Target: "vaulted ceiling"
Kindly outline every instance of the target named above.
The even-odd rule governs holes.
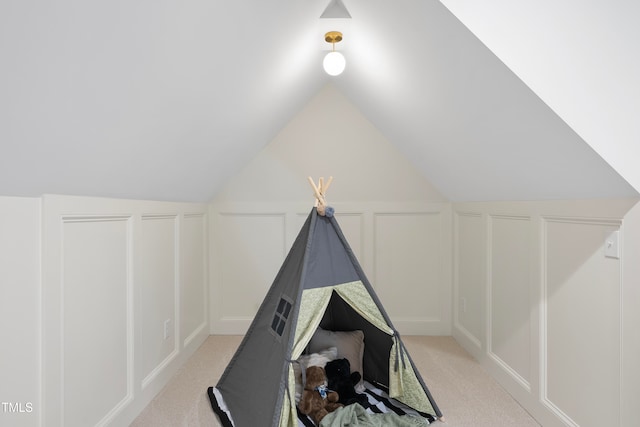
[[[26,2],[19,0],[6,0],[0,3],[0,195],[33,196],[48,193],[185,201],[208,201],[214,197],[228,179],[260,151],[325,84],[332,82],[418,169],[441,193],[453,201],[564,199],[602,197],[635,197],[639,194],[610,164],[440,2],[433,0],[343,0],[352,16],[343,49],[348,62],[346,71],[336,78],[325,75],[320,66],[323,54],[319,18],[328,0],[243,0],[127,1],[91,2],[72,0]]]

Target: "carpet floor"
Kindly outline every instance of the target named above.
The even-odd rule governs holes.
[[[436,422],[434,426],[451,427],[534,427],[539,425],[452,337],[430,336],[402,336],[403,340],[415,364],[444,415],[445,423]],[[131,427],[220,427],[219,422],[211,407],[206,391],[209,386],[215,386],[241,340],[241,336],[210,336],[164,388],[132,423]]]

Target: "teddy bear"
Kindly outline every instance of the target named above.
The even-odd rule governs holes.
[[[325,371],[321,366],[311,366],[306,369],[306,382],[298,407],[301,413],[307,415],[319,426],[321,421],[329,412],[333,412],[336,409],[344,405],[338,403],[339,397],[337,392],[327,389],[327,379]]]
[[[368,399],[366,395],[361,393],[356,393],[355,386],[361,379],[361,375],[358,371],[350,372],[350,363],[347,358],[333,360],[327,363],[325,367],[325,372],[328,379],[328,387],[338,393],[339,397],[338,401],[344,405],[348,405],[354,403],[358,403],[366,408],[368,405]]]

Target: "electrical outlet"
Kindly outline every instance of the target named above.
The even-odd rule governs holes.
[[[614,258],[620,259],[619,240],[619,232],[620,231],[616,230],[606,234],[605,238],[604,253],[605,257]]]
[[[171,319],[166,319],[164,322],[164,338],[165,340],[171,337]]]

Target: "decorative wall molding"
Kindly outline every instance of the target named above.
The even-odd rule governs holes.
[[[175,349],[163,360],[145,377],[141,380],[141,389],[144,390],[161,374],[163,373],[173,360],[177,357],[178,353],[177,348],[173,348]]]
[[[466,217],[481,218],[485,215],[481,212],[471,211],[456,211],[454,212],[456,219],[457,219],[461,217]]]
[[[176,213],[155,213],[153,214],[144,214],[140,216],[140,217],[142,221],[149,220],[175,220],[180,216]]]
[[[214,253],[215,273],[212,277],[217,278],[217,286],[211,291],[215,298],[212,302],[212,309],[216,310],[218,320],[227,331],[241,331],[248,326],[264,295],[258,295],[267,291],[288,251],[290,245],[288,229],[291,221],[291,213],[281,211],[248,211],[226,210],[214,215],[213,235],[215,236],[212,246]],[[262,231],[250,234],[243,231],[248,227],[254,227]],[[273,227],[264,227],[264,222],[271,222]],[[254,266],[247,270],[244,262]],[[239,286],[245,286],[245,291],[239,291]],[[243,311],[250,314],[243,315],[237,311]],[[242,267],[233,263],[242,262]],[[269,275],[264,271],[271,269]],[[248,285],[254,286],[250,291]],[[269,236],[268,240],[263,236]]]
[[[461,238],[466,237],[461,235],[460,224],[462,220],[468,219],[477,220],[481,231],[485,224],[483,212],[467,210],[454,210],[453,235],[453,326],[457,336],[464,339],[463,345],[465,345],[466,349],[477,357],[481,354],[483,347],[482,339],[469,330],[461,319],[461,315],[464,311],[466,300],[463,304],[463,298],[461,290],[461,281],[460,277],[462,268],[460,256]],[[486,243],[483,241],[476,243],[484,250]],[[481,280],[487,280],[481,274]],[[484,320],[482,319],[477,319],[476,322]],[[487,284],[483,284],[483,288],[485,288]]]
[[[523,377],[507,363],[492,351],[490,349],[487,353],[488,357],[492,359],[500,368],[516,382],[525,390],[530,393],[532,389],[529,381]]]
[[[482,351],[483,347],[483,344],[481,340],[475,336],[469,331],[458,321],[454,320],[454,327],[456,331],[460,334],[471,344],[475,347],[475,351],[465,348],[473,354],[476,355],[478,351]]]
[[[201,277],[198,277],[200,295],[198,300],[195,300],[191,303],[200,305],[201,313],[201,317],[200,322],[193,326],[191,331],[184,331],[181,333],[177,327],[176,337],[182,339],[182,348],[188,348],[202,336],[208,335],[209,311],[209,257],[208,251],[209,243],[208,224],[204,213],[185,213],[182,226],[183,234],[186,235],[189,223],[196,221],[194,230],[191,230],[198,241],[193,242],[193,249],[197,251],[197,256],[192,259],[180,259],[179,264],[180,268],[178,281],[183,292],[187,292],[189,283],[187,283],[183,273],[189,271],[196,272],[200,272]],[[179,294],[178,290],[176,303],[178,315],[186,323],[185,314],[180,306],[184,296]],[[187,262],[196,260],[200,260],[201,265],[194,265],[187,269]],[[188,246],[187,243],[180,241],[184,251],[186,254]],[[176,345],[178,345],[178,339],[176,339]]]
[[[71,223],[80,223],[103,222],[112,222],[129,221],[132,217],[132,215],[65,215],[60,218],[60,224]]]
[[[450,246],[450,221],[449,217],[450,205],[442,203],[330,203],[336,210],[336,217],[346,238],[373,286],[380,287],[376,275],[376,263],[380,261],[375,247],[384,243],[376,242],[376,225],[380,218],[397,218],[401,224],[403,218],[420,216],[437,225],[438,240],[444,242],[439,246],[442,272],[437,283],[429,283],[428,286],[435,286],[439,299],[438,308],[443,310],[433,317],[427,314],[418,317],[410,316],[400,320],[415,333],[450,334],[450,309],[447,302],[450,294],[449,250]],[[210,210],[214,223],[212,233],[212,242],[217,254],[221,252],[221,245],[234,244],[220,241],[225,232],[220,230],[226,219],[241,215],[247,219],[255,218],[258,220],[266,215],[278,215],[284,218],[282,234],[284,238],[285,245],[281,260],[273,268],[277,273],[311,208],[298,203],[270,205],[260,205],[225,203],[220,205],[212,204]],[[220,300],[225,288],[232,286],[237,290],[238,282],[229,283],[222,270],[227,265],[220,265],[215,253],[212,258],[212,268],[216,270],[211,276],[212,281],[211,290],[212,300],[211,333],[227,333],[242,334],[249,325],[257,308],[246,306],[242,309],[252,315],[222,313],[217,309],[223,304]],[[423,266],[424,262],[420,262],[412,273],[416,277],[425,277],[424,272],[417,271]],[[276,274],[261,279],[268,290]],[[257,237],[257,241],[249,246],[269,245]]]
[[[153,367],[141,381],[140,386],[143,391],[156,380],[169,366],[179,355],[179,322],[180,310],[179,303],[180,281],[180,226],[179,222],[180,216],[178,213],[150,213],[141,215],[141,222],[150,221],[170,221],[170,225],[172,229],[173,240],[171,249],[173,253],[172,259],[173,263],[173,268],[172,287],[173,293],[172,297],[173,301],[173,311],[170,318],[173,326],[172,331],[173,341],[173,345],[170,352]],[[140,287],[150,284],[140,283]],[[142,352],[147,351],[143,347]]]
[[[622,220],[615,218],[580,217],[560,216],[542,215],[541,218],[545,223],[563,223],[585,225],[608,226],[618,227],[619,228],[622,224]]]
[[[404,334],[418,334],[423,331],[436,330],[443,322],[443,315],[448,315],[439,298],[441,292],[440,285],[445,279],[443,268],[446,254],[442,254],[444,229],[440,210],[408,210],[391,212],[393,211],[372,212],[373,230],[374,265],[372,281],[377,292],[394,323],[394,326]],[[408,300],[402,296],[411,291],[412,298]]]
[[[188,347],[192,344],[191,343],[195,341],[201,336],[205,333],[209,335],[207,330],[208,328],[208,322],[204,321],[194,329],[193,332],[186,337],[183,342],[183,347]]]
[[[610,425],[619,425],[619,404],[622,340],[619,336],[621,327],[621,260],[603,257],[604,239],[611,231],[620,229],[622,242],[622,219],[632,203],[627,200],[602,200],[457,203],[453,205],[453,278],[454,335],[461,345],[476,357],[512,396],[543,425],[557,427],[585,425],[606,411]],[[470,250],[468,244],[485,256],[486,276],[486,294],[484,300],[484,338],[475,336],[459,321],[461,274],[472,275],[479,271],[476,261],[460,264],[460,250]],[[503,347],[499,337],[506,337],[510,345],[515,345],[514,335],[509,335],[510,321],[523,342],[527,341],[526,329],[530,330],[529,351]],[[475,227],[467,228],[467,240],[461,233],[461,225],[468,225],[475,220]],[[526,309],[523,301],[524,293],[530,297],[530,305]],[[588,383],[599,389],[590,396]],[[518,309],[524,311],[525,322],[521,322]],[[520,304],[517,311],[511,302]],[[516,292],[516,302],[510,292]]]
[[[126,389],[123,396],[110,408],[103,415],[96,425],[100,426],[109,424],[113,418],[119,411],[133,400],[134,376],[134,332],[133,319],[134,307],[133,274],[132,270],[133,260],[132,215],[107,215],[77,216],[61,216],[61,256],[60,286],[59,294],[62,316],[60,316],[60,336],[62,344],[60,348],[62,361],[61,372],[61,425],[75,424],[69,419],[71,411],[77,411],[82,409],[78,402],[68,402],[67,383],[69,379],[67,376],[66,361],[72,355],[68,350],[68,341],[74,337],[67,337],[68,328],[76,327],[73,323],[65,321],[65,319],[83,322],[87,319],[73,319],[71,313],[78,311],[72,309],[77,303],[69,298],[68,279],[67,262],[71,262],[68,250],[75,249],[82,252],[85,248],[73,248],[67,247],[71,242],[67,235],[72,230],[68,230],[66,225],[93,224],[97,227],[103,224],[123,223],[125,241],[121,242],[125,250],[125,254],[114,254],[125,258],[124,284],[125,300],[124,313],[113,312],[116,316],[125,314],[126,334],[124,338],[126,357],[126,372],[121,373],[126,383]],[[89,257],[94,254],[86,251],[83,256]],[[101,323],[109,319],[95,319]],[[85,229],[85,233],[90,231]]]
[[[495,214],[491,213],[487,215],[489,216],[488,217],[491,221],[492,222],[496,220],[505,220],[524,221],[528,222],[532,220],[532,217],[529,215],[523,215],[511,214],[513,215],[505,214]]]
[[[206,336],[208,302],[206,206],[197,204],[90,198],[67,196],[44,196],[42,204],[42,365],[43,397],[42,417],[48,427],[79,424],[73,418],[82,417],[84,426],[129,425]],[[167,220],[173,243],[170,249],[175,265],[174,274],[169,279],[172,295],[165,295],[172,305],[175,312],[173,333],[175,338],[170,350],[149,373],[142,373],[141,355],[145,352],[140,334],[140,326],[145,313],[141,311],[140,288],[143,278],[139,276],[142,223]],[[180,256],[184,243],[182,229],[186,217],[202,219],[202,229],[196,233],[197,245],[201,248],[203,272],[199,272],[202,293],[197,304],[203,304],[203,316],[187,344],[181,345],[179,324]],[[90,343],[82,343],[86,336],[110,344],[105,353]],[[86,374],[98,377],[90,380],[92,385],[76,389],[70,381],[78,384],[88,381]],[[93,310],[91,300],[84,298],[85,294],[102,300],[93,303],[105,310]],[[109,352],[123,355],[120,363],[111,358]],[[72,400],[64,394],[69,390],[75,390]],[[107,296],[96,295],[91,286]],[[99,353],[92,356],[85,353],[92,350]],[[73,374],[75,368],[85,374]],[[105,328],[106,335],[95,329]],[[102,276],[100,269],[109,274]],[[155,225],[146,232],[156,230]]]
[[[202,212],[196,213],[198,212],[195,212],[191,213],[184,213],[184,215],[183,215],[185,219],[198,218],[204,219],[206,215],[206,214]]]
[[[548,282],[550,257],[549,253],[549,228],[552,224],[610,229],[619,229],[622,224],[622,220],[618,218],[606,218],[579,216],[567,216],[541,215],[541,239],[542,257],[540,291],[541,296],[540,311],[539,343],[540,359],[539,373],[540,387],[540,402],[559,419],[568,426],[579,427],[579,423],[556,402],[550,397],[549,382],[549,359],[552,355],[549,348],[549,303],[551,295]],[[604,244],[604,233],[599,233],[602,238],[601,243]],[[621,316],[619,316],[620,328],[621,332]],[[619,346],[623,345],[620,338]],[[621,280],[617,285],[621,287]],[[620,296],[623,291],[620,289]],[[622,305],[620,301],[620,311]]]
[[[486,345],[487,356],[492,359],[495,363],[499,367],[527,392],[531,392],[531,384],[529,380],[523,376],[513,367],[496,353],[494,351],[494,329],[493,318],[495,313],[493,299],[496,292],[494,288],[494,255],[493,246],[497,244],[496,237],[494,233],[495,228],[495,224],[501,221],[511,221],[522,222],[526,227],[525,231],[528,236],[527,244],[530,250],[533,246],[533,242],[530,241],[531,216],[525,215],[493,214],[488,214],[487,231],[486,235],[488,236],[487,247],[487,296],[486,300],[487,312],[487,322]],[[525,291],[528,296],[531,285],[529,272],[526,273]],[[520,347],[526,346],[527,353],[529,352],[530,344],[529,346],[530,338],[525,343],[520,345]],[[526,260],[527,268],[530,263],[530,255]],[[526,309],[530,308],[530,299],[527,297],[528,303]],[[513,324],[506,321],[511,319],[502,319],[505,324]],[[527,328],[529,332],[530,337],[530,328]],[[513,283],[514,287],[518,283]],[[527,366],[528,371],[531,367]]]

